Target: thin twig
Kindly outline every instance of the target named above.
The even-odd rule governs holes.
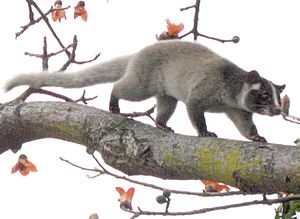
[[[220,210],[224,210],[232,208],[242,207],[254,205],[258,205],[265,204],[270,205],[280,203],[288,202],[294,200],[298,200],[300,199],[300,195],[292,195],[294,196],[281,197],[281,198],[261,200],[257,200],[246,202],[239,203],[220,206],[200,209],[191,211],[179,212],[160,212],[148,211],[144,211],[139,208],[138,211],[130,211],[126,210],[127,212],[135,214],[130,218],[135,218],[142,215],[163,216],[185,216],[190,215],[199,214]]]
[[[16,100],[20,100],[24,102],[31,94],[36,93],[48,95],[54,97],[65,100],[67,102],[75,102],[75,101],[63,95],[55,93],[55,92],[50,91],[39,88],[34,88],[30,87],[18,97],[17,96]]]
[[[75,36],[74,34],[73,41],[72,51],[68,57],[70,58],[67,61],[59,71],[65,71],[70,64],[73,63],[76,55],[75,51],[76,53],[77,44],[78,42],[76,34]]]
[[[198,26],[198,22],[200,9],[200,4],[201,0],[196,0],[195,8],[194,23],[194,32],[197,34],[194,34],[194,39],[196,42],[197,38],[197,37],[199,34],[198,29],[197,31]]]
[[[168,213],[169,211],[170,204],[171,200],[169,197],[166,198],[167,200],[165,212]]]
[[[297,116],[287,115],[282,115],[283,119],[285,120],[296,124],[300,124],[300,118],[296,117]]]
[[[40,88],[36,88],[30,87],[18,97],[14,100],[20,100],[24,102],[31,94],[37,93],[46,95],[51,96],[56,98],[61,99],[67,102],[79,102],[81,101],[86,104],[88,103],[86,102],[94,99],[98,97],[97,96],[89,98],[86,98],[85,95],[85,91],[84,91],[82,96],[77,100],[74,100],[64,95],[63,95],[50,91]]]
[[[28,4],[29,12],[29,21],[30,19],[29,23],[23,26],[21,26],[22,30],[16,33],[15,34],[15,38],[17,38],[23,34],[27,29],[35,24],[40,22],[43,18],[43,16],[38,17],[40,18],[34,19],[31,5],[31,0],[26,0]],[[43,15],[47,16],[53,11],[58,9],[53,9],[52,7]],[[61,8],[64,10],[68,9],[72,6],[67,6],[69,7]]]
[[[239,38],[238,36],[234,36],[232,39],[226,40],[221,39],[214,37],[208,36],[203,34],[198,31],[198,23],[200,8],[200,4],[201,0],[196,0],[196,2],[194,5],[179,9],[181,10],[179,11],[189,10],[187,9],[195,8],[194,20],[194,24],[192,30],[183,35],[177,38],[181,39],[191,34],[195,35],[194,36],[194,41],[197,41],[197,37],[199,36],[213,40],[218,41],[223,43],[228,42],[238,43],[240,39]]]
[[[18,97],[13,101],[19,100],[24,102],[33,92],[34,88],[30,88],[30,87]]]
[[[47,54],[48,58],[49,57],[55,56],[61,53],[66,51],[68,49],[72,47],[73,47],[73,43],[69,45],[63,49],[59,50],[59,51]],[[30,56],[39,58],[43,58],[43,55],[31,53],[30,52],[26,52],[23,54]]]
[[[98,169],[85,168],[75,164],[61,157],[60,156],[60,160],[65,162],[69,164],[70,164],[70,165],[83,170],[97,172],[103,172],[103,173],[105,172]]]
[[[87,104],[87,101],[89,101],[97,98],[97,96],[92,97],[90,98],[86,98],[85,96],[86,92],[84,89],[82,96],[77,100],[74,101],[77,102],[84,102],[82,103]]]
[[[48,71],[48,63],[49,59],[53,56],[55,56],[61,53],[66,51],[68,49],[72,47],[73,47],[73,43],[69,45],[63,49],[53,53],[48,54],[47,47],[47,39],[48,38],[44,37],[43,52],[42,54],[34,54],[29,52],[25,52],[24,54],[30,56],[43,59],[42,60],[42,67],[43,71]]]
[[[152,121],[154,121],[153,117],[150,115],[153,113],[156,106],[155,104],[153,107],[148,110],[144,112],[140,112],[126,113],[120,113],[120,115],[131,118],[144,116],[148,116]]]
[[[42,16],[37,19],[35,20],[33,19],[32,21],[30,18],[30,22],[27,24],[23,26],[21,26],[22,30],[16,33],[15,32],[15,37],[16,39],[20,36],[30,27],[39,22],[44,18]],[[45,14],[46,17],[49,13],[51,13],[52,8],[48,10]],[[29,9],[31,8],[31,4],[27,4],[29,5]],[[27,1],[28,3],[28,0]]]
[[[197,7],[194,5],[190,6],[188,6],[184,8],[181,8],[180,11],[188,10],[189,9]]]
[[[43,20],[44,20],[50,31],[61,47],[64,49],[65,47],[58,36],[57,35],[50,23],[48,18],[47,18],[46,14],[44,14],[37,4],[36,3],[36,2],[32,0],[27,0],[30,1],[31,5],[36,9],[41,16]],[[69,58],[70,54],[71,55],[69,51],[67,50],[65,50],[65,51]],[[51,7],[51,11],[53,10]]]
[[[63,65],[59,71],[65,71],[67,68],[71,63],[78,64],[84,64],[94,61],[100,57],[101,53],[98,54],[93,58],[89,60],[85,61],[77,61],[75,60],[76,56],[76,51],[78,42],[77,37],[75,34],[73,38],[73,43],[71,44],[72,50],[71,54],[68,59],[66,63]]]
[[[93,158],[102,169],[104,172],[110,174],[110,172],[106,170],[102,164],[100,162],[95,156],[93,152],[92,155]]]
[[[214,37],[209,36],[199,33],[198,32],[198,36],[199,36],[209,39],[221,42],[222,43],[229,42],[238,43],[240,39],[239,38],[238,36],[235,36],[231,39],[226,39],[228,40],[221,39]]]
[[[29,18],[30,22],[33,22],[34,20],[34,13],[33,13],[31,5],[29,0],[26,0],[27,4],[28,4]]]
[[[95,55],[95,57],[89,60],[83,61],[78,61],[74,60],[73,63],[78,64],[84,64],[89,63],[94,61],[100,57],[101,53],[99,53]]]
[[[60,94],[50,91],[39,88],[40,89],[33,89],[33,92],[31,93],[36,93],[43,94],[57,98],[64,100],[67,102],[76,102],[70,98]]]
[[[48,71],[49,64],[48,60],[49,61],[48,51],[47,46],[48,48],[47,43],[47,39],[48,38],[44,37],[43,53],[42,58],[42,67],[43,71]]]

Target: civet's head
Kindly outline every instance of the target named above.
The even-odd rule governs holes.
[[[248,73],[246,81],[243,87],[242,96],[242,103],[247,110],[251,112],[257,113],[263,115],[267,115],[272,116],[281,114],[281,101],[280,94],[284,89],[286,85],[277,85],[261,77],[258,72],[253,70]]]

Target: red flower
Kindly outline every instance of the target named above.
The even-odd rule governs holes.
[[[175,24],[170,22],[169,19],[166,19],[167,24],[168,34],[171,36],[178,36],[178,35],[184,28],[184,27],[183,23],[181,23],[178,25]]]
[[[54,9],[51,14],[51,16],[54,22],[58,20],[59,20],[60,23],[62,18],[66,19],[65,11],[66,10],[62,9],[62,1],[60,0],[56,0],[54,4]]]
[[[227,192],[231,190],[230,189],[228,185],[223,184],[219,184],[219,182],[212,181],[206,180],[201,180],[201,181],[205,186],[205,192],[221,192],[222,190],[226,190]]]
[[[32,173],[33,172],[37,172],[37,169],[35,165],[27,159],[27,156],[23,154],[22,153],[19,157],[18,161],[12,169],[12,171],[10,172],[14,173],[18,171],[24,176],[27,176],[31,170]]]
[[[74,18],[74,19],[78,17],[78,16],[82,16],[81,17],[84,21],[88,21],[87,20],[88,15],[86,9],[84,8],[85,6],[85,2],[83,1],[79,1],[77,5],[76,7],[75,5]]]
[[[128,210],[132,210],[132,206],[131,202],[135,191],[136,190],[132,187],[127,190],[127,192],[125,192],[125,190],[121,187],[116,187],[116,189],[119,193],[120,194],[120,198],[119,201],[121,202],[120,207],[120,208]]]

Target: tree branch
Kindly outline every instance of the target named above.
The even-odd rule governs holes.
[[[299,176],[300,162],[300,147],[250,142],[227,140],[216,138],[210,138],[187,136],[166,132],[148,125],[94,108],[73,103],[51,102],[36,102],[26,103],[18,101],[0,105],[1,116],[0,121],[0,154],[10,149],[16,151],[23,143],[42,138],[56,138],[84,145],[89,149],[100,152],[105,162],[109,165],[129,175],[150,175],[166,179],[206,179],[221,182],[236,187],[245,192],[256,193],[292,192],[300,190],[300,180]]]

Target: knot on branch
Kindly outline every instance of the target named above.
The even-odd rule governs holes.
[[[1,107],[0,111],[11,111],[7,114],[5,113],[1,113],[0,116],[1,121],[0,126],[0,153],[1,153],[9,149],[13,151],[15,153],[19,150],[21,149],[22,144],[24,141],[24,136],[26,136],[30,135],[30,134],[22,122],[21,118],[20,113],[23,103],[24,102],[20,102],[17,104],[13,103],[15,104],[10,103],[9,105],[5,107]],[[5,117],[5,115],[15,115],[11,117],[9,116]]]

